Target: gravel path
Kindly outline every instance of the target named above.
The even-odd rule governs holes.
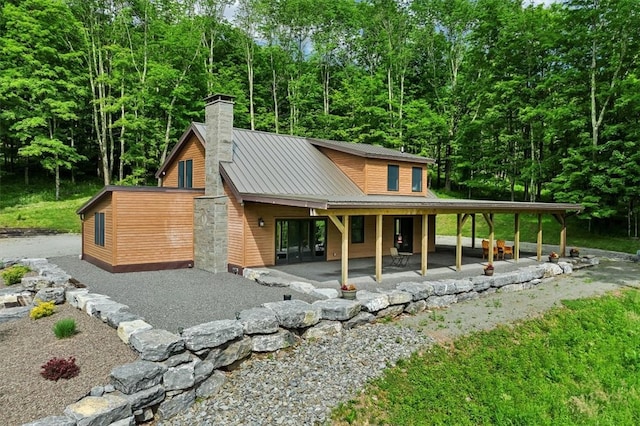
[[[141,316],[154,327],[176,332],[180,329],[215,320],[236,318],[236,313],[244,309],[256,307],[266,302],[283,301],[283,295],[292,293],[291,289],[278,287],[267,287],[235,275],[227,273],[214,274],[193,268],[189,269],[112,274],[74,256],[52,257],[50,261],[87,286],[92,293],[104,294],[119,302],[129,306],[131,312]],[[296,292],[295,298],[309,302],[316,300],[312,297]]]

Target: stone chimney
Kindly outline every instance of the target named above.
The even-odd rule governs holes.
[[[210,196],[220,196],[224,195],[224,190],[222,184],[222,180],[219,171],[219,166],[220,162],[228,162],[232,161],[233,120],[234,97],[229,95],[216,94],[210,96],[205,99],[206,148],[205,153],[205,195]]]
[[[232,162],[233,130],[233,96],[217,94],[205,98],[205,118],[206,132],[205,163],[205,196],[194,199],[194,266],[198,268],[213,272],[228,272],[228,198],[225,194],[219,166],[221,162]]]

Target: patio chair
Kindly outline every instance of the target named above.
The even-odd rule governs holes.
[[[501,256],[503,260],[505,259],[505,255],[510,255],[513,260],[513,247],[511,246],[507,246],[505,241],[503,240],[497,240],[497,245],[499,256]]]
[[[408,262],[410,256],[408,255],[401,255],[396,247],[391,247],[390,249],[390,253],[392,262],[391,266],[406,266]]]
[[[482,259],[488,258],[489,252],[489,241],[487,240],[482,240]],[[498,255],[498,248],[499,247],[495,246],[493,247],[494,257],[498,258],[497,257]]]

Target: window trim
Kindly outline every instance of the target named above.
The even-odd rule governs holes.
[[[392,191],[396,192],[400,190],[399,189],[400,165],[388,164],[387,179],[387,191]],[[394,170],[395,176],[396,177],[392,177],[391,171]]]
[[[360,244],[365,242],[365,217],[362,215],[358,215],[356,216],[351,216],[350,219],[351,241],[352,244]]]
[[[421,167],[412,167],[412,192],[423,192],[423,168]],[[420,178],[416,182],[416,177]],[[419,174],[416,174],[416,171],[419,171]],[[416,190],[416,183],[418,184]]]

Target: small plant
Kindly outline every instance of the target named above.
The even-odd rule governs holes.
[[[40,301],[36,301],[37,306],[31,309],[30,314],[30,318],[35,320],[52,315],[55,311],[55,301],[44,302]]]
[[[580,250],[576,247],[574,247],[570,249],[570,256],[573,257],[579,257],[580,255]]]
[[[555,257],[555,259],[559,258],[558,252],[557,254],[555,251],[552,251],[549,256],[550,259],[554,259]]]
[[[20,283],[25,274],[31,271],[27,266],[21,265],[14,265],[2,271],[1,275],[6,285],[11,285],[15,284]]]
[[[356,286],[352,284],[342,284],[341,286],[341,290],[346,291],[354,291],[356,290]]]
[[[72,318],[66,318],[61,320],[57,321],[53,327],[54,334],[58,339],[67,338],[72,336],[77,333],[76,326],[76,321]]]
[[[488,263],[487,266],[484,267],[484,274],[489,276],[493,275],[494,271],[494,267],[492,263]]]
[[[48,362],[41,366],[42,371],[39,373],[46,379],[56,381],[60,379],[69,379],[79,375],[79,368],[75,363],[75,357],[70,357],[67,359],[54,357],[48,361]]]

